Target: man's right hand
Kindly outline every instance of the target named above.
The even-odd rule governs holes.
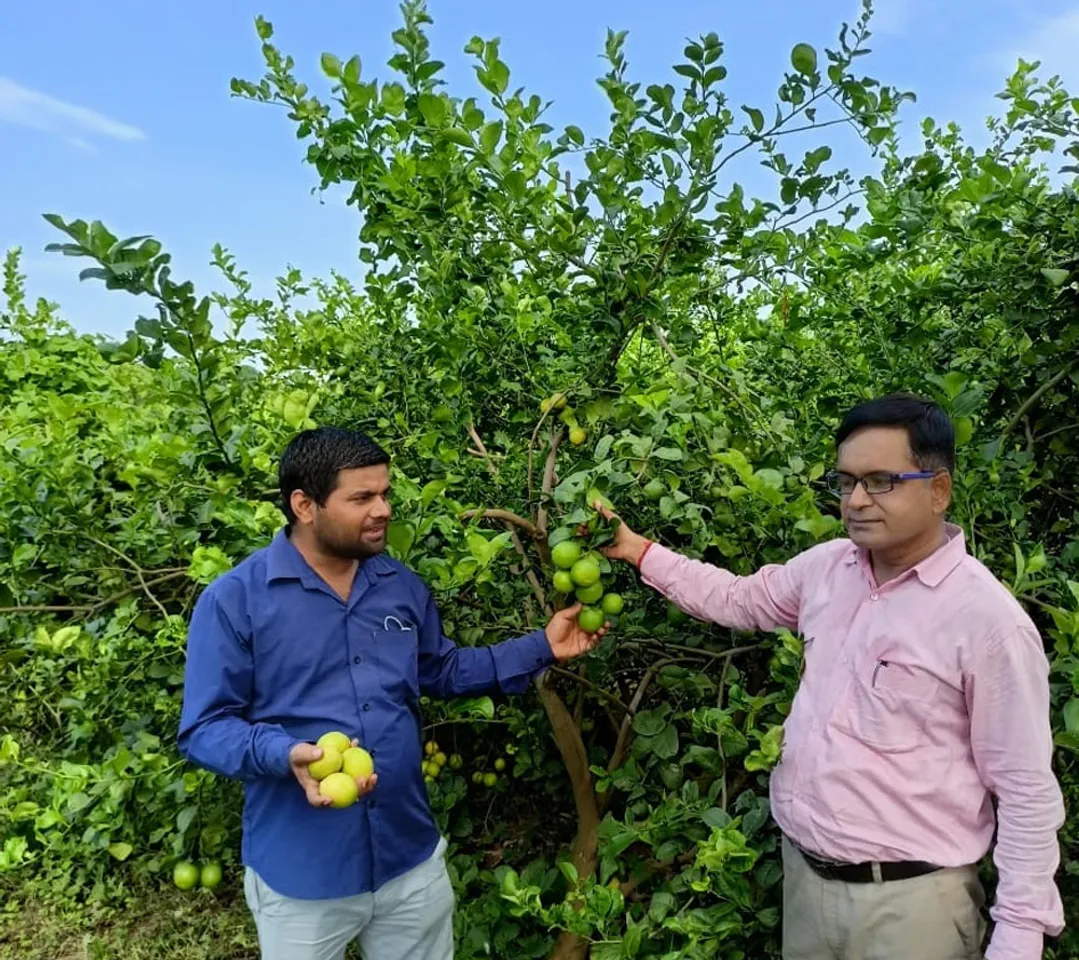
[[[332,801],[320,793],[319,782],[309,772],[309,765],[322,757],[322,750],[314,744],[302,742],[294,745],[289,752],[289,761],[292,772],[305,793],[309,804],[316,807],[329,807]],[[358,794],[361,798],[373,790],[377,782],[377,773],[367,777],[357,778]],[[353,746],[358,744],[353,740]]]
[[[619,523],[614,534],[614,542],[609,546],[600,548],[600,552],[610,559],[622,560],[635,566],[639,567],[642,556],[651,541],[630,529],[619,517]],[[617,515],[597,501],[592,506],[607,520],[614,519]]]

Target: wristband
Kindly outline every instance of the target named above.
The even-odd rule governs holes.
[[[654,541],[648,540],[638,558],[636,565],[639,571],[641,569],[645,557],[653,544]]]

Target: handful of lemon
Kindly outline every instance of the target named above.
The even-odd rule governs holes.
[[[329,798],[334,808],[347,808],[357,801],[359,792],[357,778],[370,776],[374,771],[374,763],[370,753],[361,747],[355,746],[347,735],[336,730],[322,735],[315,744],[322,750],[322,757],[307,766],[311,776],[320,783],[319,791],[322,796]]]

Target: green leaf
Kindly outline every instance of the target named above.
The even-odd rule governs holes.
[[[655,450],[652,455],[658,459],[668,461],[679,461],[684,459],[685,455],[684,451],[678,448],[672,447],[660,447]]]
[[[353,84],[360,83],[362,64],[359,55],[353,55],[344,66],[343,77],[346,83]]]
[[[646,736],[656,736],[666,728],[668,723],[665,712],[645,710],[638,713],[633,720],[633,728],[636,733]]]
[[[570,125],[565,128],[566,137],[577,146],[582,146],[585,141],[584,133],[580,128],[574,125]]]
[[[504,94],[508,87],[510,76],[510,71],[506,64],[500,60],[496,60],[488,69],[488,76],[490,81],[489,88],[492,92],[498,95]]]
[[[1071,734],[1075,734],[1079,735],[1079,698],[1072,697],[1065,705],[1062,711],[1066,731]]]
[[[474,148],[475,144],[471,136],[467,130],[457,127],[449,127],[441,131],[441,135],[444,139],[466,148]]]
[[[764,115],[759,109],[743,105],[741,109],[747,113],[754,129],[758,133],[762,131],[764,127]]]
[[[324,52],[321,56],[320,61],[321,67],[324,73],[329,77],[336,79],[342,77],[343,68],[340,59],[332,53]]]
[[[176,819],[176,828],[180,834],[185,834],[198,814],[198,808],[195,806],[187,806],[178,813]]]
[[[817,54],[813,46],[805,43],[798,43],[792,49],[790,58],[793,68],[799,73],[806,76],[814,74],[817,68]]]
[[[1056,268],[1041,268],[1040,272],[1053,287],[1059,287],[1068,281],[1069,273],[1067,270]]]
[[[969,443],[973,435],[973,421],[968,417],[957,418],[954,424],[956,437],[955,440],[957,447],[961,447]]]
[[[670,759],[678,753],[679,744],[677,730],[673,724],[668,724],[659,734],[650,740],[650,746],[653,753],[661,759]]]
[[[481,151],[486,154],[492,154],[495,150],[501,138],[504,125],[502,119],[485,124],[479,135],[479,142]]]
[[[109,854],[117,860],[121,862],[125,861],[133,852],[133,848],[131,844],[124,842],[116,842],[109,845],[108,850]]]
[[[416,533],[413,523],[402,520],[393,520],[390,524],[387,536],[387,544],[394,557],[403,562],[408,558]]]
[[[266,20],[259,15],[256,19],[256,28],[259,38],[264,41],[269,40],[273,34],[273,28],[272,23]]]
[[[445,123],[447,115],[447,106],[445,101],[441,96],[424,92],[419,95],[418,106],[426,124],[431,127],[439,128]]]

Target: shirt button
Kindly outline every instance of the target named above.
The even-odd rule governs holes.
[[[370,710],[370,705],[369,703],[365,703],[362,708],[364,712],[366,712]]]
[[[878,601],[879,597],[879,593],[872,593],[870,596],[870,600],[874,602]]]
[[[362,659],[361,656],[357,655],[353,657],[353,663],[356,664],[360,664]]]

